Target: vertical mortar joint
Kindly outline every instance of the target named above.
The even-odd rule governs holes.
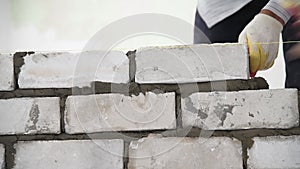
[[[126,54],[129,60],[129,76],[130,82],[135,82],[136,66],[136,59],[135,61],[136,55],[136,51],[138,50],[133,50],[135,51],[128,51]]]

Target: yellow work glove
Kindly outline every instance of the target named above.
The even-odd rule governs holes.
[[[249,52],[250,58],[250,74],[255,75],[258,70],[264,70],[270,68],[274,63],[274,61],[278,55],[279,41],[280,34],[283,28],[283,26],[279,21],[272,17],[265,14],[258,14],[244,29],[239,36],[239,43],[244,43],[248,45]]]

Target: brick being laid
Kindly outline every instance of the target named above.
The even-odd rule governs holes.
[[[249,68],[248,53],[246,45],[238,44],[227,44],[204,44],[181,46],[153,47],[142,48],[137,50],[136,55],[136,68],[135,81],[138,83],[187,83],[199,82],[214,81],[234,79],[249,79]]]
[[[140,94],[137,96],[127,96],[120,94],[102,94],[82,96],[69,96],[66,101],[65,118],[65,127],[66,133],[72,134],[81,133],[92,133],[106,131],[121,131],[144,130],[175,129],[176,127],[175,98],[175,93],[154,94],[154,93],[149,92],[145,94]]]
[[[245,129],[258,128],[281,129],[285,129],[299,126],[298,95],[297,89],[276,89],[274,90],[258,90],[250,91],[228,92],[195,93],[185,98],[181,98],[182,116],[182,122],[184,127],[193,126],[211,130],[228,130]]]

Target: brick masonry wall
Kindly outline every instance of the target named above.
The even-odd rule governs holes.
[[[107,52],[99,51],[76,53],[46,53],[20,52],[13,54],[0,54],[0,168],[10,169],[61,168],[101,169],[178,168],[225,168],[300,168],[299,154],[300,150],[300,137],[298,95],[297,89],[285,89],[269,90],[267,82],[261,78],[248,79],[248,67],[247,50],[244,45],[232,44],[215,44],[211,45],[156,47],[139,49],[126,54],[116,51]]]

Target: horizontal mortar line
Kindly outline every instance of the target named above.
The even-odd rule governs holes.
[[[58,134],[47,134],[25,135],[4,135],[0,136],[0,143],[5,143],[9,140],[13,138],[18,141],[40,141],[63,140],[80,140],[101,139],[115,139],[134,140],[146,137],[150,134],[161,134],[162,137],[199,137],[199,135],[202,131],[207,132],[211,132],[208,130],[202,130],[198,128],[194,128],[186,134],[182,136],[182,133],[187,133],[183,129],[179,129],[169,130],[135,131],[108,132],[101,132],[86,134],[64,134],[66,133]],[[235,138],[239,139],[240,137],[251,138],[256,137],[279,136],[283,136],[300,135],[300,127],[296,127],[298,128],[286,129],[287,130],[281,129],[260,129],[238,130],[225,130],[219,131],[221,130],[213,131],[212,137],[228,137]]]
[[[213,136],[223,136],[230,135],[233,137],[239,138],[242,137],[250,138],[259,137],[278,136],[285,136],[300,135],[300,127],[294,127],[296,128],[286,129],[249,129],[231,130],[220,131],[220,130],[214,132]]]
[[[58,97],[75,96],[99,94],[109,94],[107,93],[116,94],[124,94],[124,93],[116,91],[103,91],[87,92],[77,93],[79,92],[72,93],[72,89],[28,89],[30,90],[25,89],[23,90],[17,90],[9,92],[5,91],[0,91],[0,99],[14,98],[31,97]],[[65,90],[63,91],[56,91],[57,90]],[[55,90],[55,91],[51,91],[51,90]],[[131,94],[130,92],[129,94]]]
[[[106,91],[108,92],[97,92],[93,93],[79,94],[20,94],[16,94],[12,96],[10,95],[3,94],[3,92],[0,92],[0,99],[6,99],[23,98],[27,98],[44,97],[60,97],[60,98],[72,96],[86,96],[91,95],[108,94],[120,94],[126,96],[136,95],[138,93],[134,92],[127,93],[117,92],[110,92]],[[143,92],[138,92],[141,93],[145,93]],[[174,90],[173,92],[175,92]]]
[[[85,140],[93,138],[94,139],[98,139],[96,138],[103,139],[108,139],[112,138],[117,139],[122,139],[126,137],[133,137],[138,139],[148,135],[149,134],[159,134],[159,132],[164,132],[162,131],[156,130],[154,131],[133,131],[113,132],[97,132],[93,133],[73,134],[68,134],[64,133],[60,134],[45,134],[25,135],[20,134],[14,135],[1,135],[0,138],[0,143],[4,140],[15,137],[19,141],[41,141],[46,140],[44,141],[57,140],[73,140],[71,139],[78,140]]]
[[[48,88],[18,88],[18,90],[62,90],[70,90],[74,89],[78,90],[85,89],[93,89],[96,87],[112,87],[110,86],[116,87],[120,87],[139,86],[154,86],[152,87],[159,86],[171,86],[175,87],[177,86],[201,85],[199,86],[205,85],[209,85],[217,83],[226,83],[224,84],[231,83],[251,82],[256,82],[254,81],[259,79],[260,78],[256,78],[252,79],[240,79],[224,80],[214,81],[196,82],[177,83],[139,83],[135,82],[125,83],[116,83],[96,82],[91,82],[92,84],[91,86],[77,87],[78,86],[70,87],[64,87],[58,88],[54,87]]]
[[[18,88],[18,90],[45,90],[50,89],[54,90],[69,89],[67,90],[76,89],[94,89],[95,85],[97,87],[108,87],[112,86],[121,87],[128,87],[133,85],[150,86],[175,86],[194,85],[209,85],[217,83],[242,83],[249,82],[247,83],[255,82],[259,80],[261,80],[261,78],[257,77],[259,78],[247,79],[236,79],[224,80],[210,81],[200,82],[194,81],[196,82],[177,83],[139,83],[135,82],[123,83],[115,83],[105,82],[95,81],[91,82],[91,86],[77,87],[79,86],[70,87],[66,87],[58,88],[54,87],[50,88]]]
[[[137,84],[137,89],[131,89],[135,91],[130,91],[126,93],[120,90],[123,88],[116,88],[116,91],[104,88],[108,88],[106,87],[102,87],[105,89],[79,88],[47,88],[17,89],[13,91],[0,91],[0,99],[16,98],[29,97],[61,97],[81,95],[105,94],[110,94],[108,93],[116,94],[133,95],[137,93],[141,93],[150,92],[155,89],[161,89],[161,94],[168,92],[173,92],[178,93],[181,88],[180,87],[194,85],[192,84]],[[223,89],[225,90],[219,89],[215,90],[207,89],[203,89],[203,84],[194,84],[198,86],[195,88],[199,90],[194,90],[191,92],[201,92],[224,91],[228,91],[228,92],[232,91],[253,90],[253,89],[242,88],[238,89]],[[138,88],[142,88],[144,87],[147,89],[141,89],[141,90]],[[100,85],[98,88],[102,88]],[[170,88],[174,88],[175,89],[170,89]]]

